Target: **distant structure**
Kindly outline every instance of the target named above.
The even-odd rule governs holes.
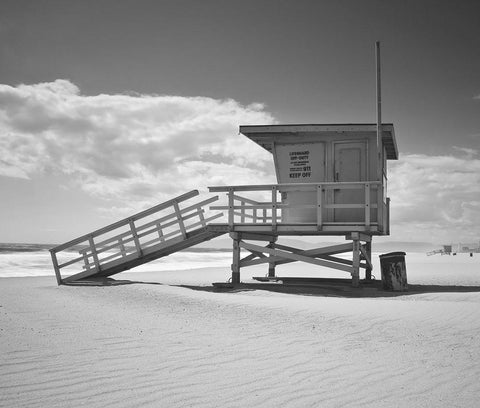
[[[458,253],[469,253],[471,257],[475,253],[480,253],[480,242],[478,243],[470,243],[472,244],[462,243],[445,245],[440,249],[434,250],[427,253],[428,257],[429,256],[437,254],[444,255],[455,255]]]
[[[195,190],[111,225],[51,249],[52,261],[59,284],[95,277],[106,277],[224,234],[229,234],[232,239],[233,252],[231,284],[239,284],[241,268],[263,264],[268,265],[268,274],[263,280],[278,280],[275,269],[277,265],[293,262],[304,262],[343,271],[349,274],[354,287],[361,285],[360,268],[365,270],[364,280],[369,281],[372,277],[371,247],[373,236],[385,236],[390,234],[390,201],[387,195],[387,161],[399,159],[393,124],[383,124],[381,118],[380,65],[380,47],[376,43],[377,92],[377,122],[366,124],[301,124],[240,126],[240,132],[273,155],[278,184],[217,186],[209,188],[210,192],[226,193],[226,202],[205,208],[220,198],[215,196],[192,205],[186,202],[199,193]],[[281,236],[345,236],[346,243],[306,250],[283,245],[277,242]],[[337,255],[352,252],[352,260]],[[81,271],[71,272],[73,267],[80,267]],[[242,258],[242,251],[249,254]],[[225,211],[225,214],[211,211]]]

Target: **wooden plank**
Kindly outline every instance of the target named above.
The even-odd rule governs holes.
[[[242,233],[238,236],[243,240],[249,240],[264,241],[271,242],[273,236],[271,235],[262,234],[248,233]]]

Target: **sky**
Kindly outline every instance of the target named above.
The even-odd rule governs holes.
[[[152,0],[59,0],[1,0],[0,13],[0,242],[61,243],[192,189],[207,193],[207,186],[276,183],[272,159],[268,153],[238,133],[239,124],[376,123],[375,74],[375,41],[381,41],[383,122],[394,123],[400,159],[389,163],[388,195],[391,199],[391,239],[439,243],[479,241],[480,233],[480,1],[413,0],[392,1],[354,0],[255,0]]]

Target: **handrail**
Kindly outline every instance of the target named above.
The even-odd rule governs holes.
[[[50,252],[58,252],[62,250],[78,244],[85,241],[90,237],[93,237],[104,234],[120,227],[127,225],[131,222],[148,216],[154,213],[172,206],[176,202],[182,202],[198,195],[199,195],[198,190],[193,190],[189,192],[145,210],[126,218],[96,230],[50,249]]]
[[[371,185],[381,185],[381,181],[363,181],[359,182],[330,182],[308,183],[297,183],[299,184],[291,183],[272,184],[264,185],[248,185],[226,186],[214,186],[208,187],[210,192],[229,192],[230,190],[237,191],[270,191],[274,187],[279,191],[283,192],[287,191],[310,191],[318,186],[329,189],[338,188],[362,188],[367,183]]]
[[[202,227],[207,227],[208,223],[224,215],[220,213],[206,216],[204,207],[218,200],[218,196],[211,197],[200,202],[180,208],[179,204],[199,194],[198,190],[194,190],[102,228],[98,229],[93,232],[74,239],[50,249],[52,260],[58,283],[62,283],[61,269],[82,262],[84,271],[79,274],[83,276],[87,273],[95,273],[110,268],[113,264],[126,261],[135,257],[140,258],[146,253],[159,250],[167,246],[188,238],[188,233]],[[81,255],[72,259],[71,255],[72,249]],[[57,257],[59,253],[63,254],[61,263]]]
[[[284,222],[283,211],[288,210],[317,209],[310,221],[296,222],[302,224],[311,224],[316,225],[317,229],[321,230],[325,224],[347,225],[352,224],[364,226],[365,231],[369,231],[374,224],[380,232],[388,232],[388,219],[385,215],[384,207],[389,204],[378,201],[378,197],[383,194],[382,181],[361,181],[359,182],[334,182],[302,183],[296,184],[290,183],[259,185],[215,186],[209,188],[209,192],[226,192],[228,197],[228,205],[221,205],[211,206],[211,210],[228,210],[228,223],[230,227],[244,224],[248,219],[248,225],[255,224],[271,225],[273,230]],[[316,193],[311,202],[299,203],[291,203],[279,200],[278,193],[290,193],[293,192],[309,192]],[[355,190],[353,189],[363,190],[362,202],[336,202],[332,191],[343,190]],[[334,218],[334,214],[327,211],[332,210],[351,210],[353,209],[362,209],[364,216],[357,221],[351,221]],[[259,201],[246,197],[238,195],[239,192],[247,193],[263,192],[271,192],[271,201]],[[376,210],[376,220],[372,223],[371,209]],[[372,194],[372,188],[378,190],[378,194]],[[263,210],[263,216],[257,214],[257,210]]]

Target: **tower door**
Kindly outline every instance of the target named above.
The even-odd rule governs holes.
[[[335,182],[350,182],[367,181],[367,146],[366,142],[348,142],[346,143],[336,143],[334,146],[334,178]],[[359,204],[364,203],[365,197],[364,189],[334,189],[334,204]],[[361,208],[334,209],[334,218],[335,222],[363,222],[365,211]]]

